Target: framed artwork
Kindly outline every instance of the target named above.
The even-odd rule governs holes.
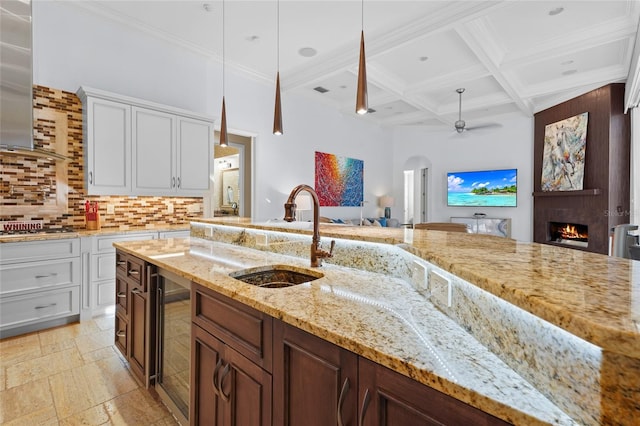
[[[363,200],[363,173],[364,165],[363,161],[346,157],[341,157],[331,154],[319,152],[315,152],[315,190],[319,199],[320,206],[360,206]]]
[[[583,189],[585,154],[587,131],[588,113],[586,112],[545,126],[541,187],[542,191],[570,191]]]

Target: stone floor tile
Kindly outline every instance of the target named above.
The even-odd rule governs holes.
[[[110,330],[106,330],[98,331],[94,333],[81,335],[75,338],[76,344],[81,354],[95,351],[103,348],[108,347],[114,344],[114,333],[112,329]]]
[[[41,357],[35,358],[6,367],[6,385],[8,389],[17,386],[33,381],[48,377],[62,371],[68,370],[83,365],[84,362],[75,346],[67,350],[46,355]]]
[[[56,408],[59,418],[65,418],[88,409],[137,388],[137,384],[117,356],[83,365],[72,370],[64,371],[49,378]]]
[[[0,391],[0,424],[7,424],[16,425],[20,424],[31,425],[40,425],[51,419],[56,419],[56,412],[53,399],[47,379],[44,378],[39,380],[29,382],[23,385]]]
[[[38,336],[35,332],[34,334],[12,337],[0,340],[0,367],[5,366],[12,365],[18,362],[22,362],[34,358],[40,357],[42,353]]]

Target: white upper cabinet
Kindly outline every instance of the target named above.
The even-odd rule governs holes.
[[[88,194],[107,195],[201,196],[209,189],[210,175],[213,158],[212,140],[213,136],[213,119],[195,113],[141,100],[83,87],[77,91],[83,102],[86,168],[85,177]]]
[[[190,194],[200,194],[209,189],[210,173],[209,167],[212,160],[213,128],[209,123],[198,120],[186,118],[178,118],[177,162],[176,165],[178,173],[177,186],[178,192],[185,195]],[[202,154],[206,152],[211,153],[208,155]]]
[[[90,194],[105,195],[130,194],[131,187],[131,107],[126,104],[95,98],[91,98],[85,103],[83,111],[84,120],[85,172],[85,185]]]
[[[138,194],[145,195],[163,195],[175,192],[177,176],[175,162],[177,156],[176,147],[176,119],[174,115],[142,108],[134,107],[132,111],[133,117],[132,132],[133,162],[133,191]]]

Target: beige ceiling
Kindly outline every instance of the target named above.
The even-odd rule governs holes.
[[[366,42],[369,107],[376,111],[362,118],[390,126],[406,125],[453,126],[458,114],[457,88],[464,87],[462,114],[469,126],[499,121],[501,114],[517,112],[527,116],[608,83],[631,81],[630,86],[636,86],[637,53],[634,49],[640,14],[640,2],[632,0],[570,1],[452,1],[420,0],[408,1],[344,0],[340,1],[282,0],[280,4],[280,70],[284,102],[288,93],[294,93],[323,102],[347,114],[355,114],[355,93],[360,30],[363,22]],[[78,6],[217,60],[222,56],[222,2],[218,1],[77,1]],[[227,0],[224,4],[225,65],[255,79],[274,84],[277,61],[277,2],[270,0]],[[301,48],[314,48],[317,54],[311,57],[301,56]],[[326,94],[315,91],[316,86],[327,89]]]

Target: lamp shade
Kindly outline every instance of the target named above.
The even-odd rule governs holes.
[[[311,210],[311,196],[306,194],[300,194],[296,197],[295,202],[296,206],[296,210],[304,210],[306,211]]]
[[[391,207],[394,205],[394,198],[390,196],[381,196],[378,201],[379,203],[379,207],[384,207],[382,208]]]

